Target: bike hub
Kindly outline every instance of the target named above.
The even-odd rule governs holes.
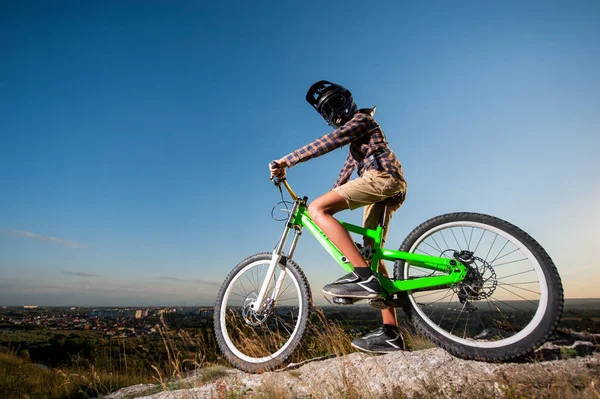
[[[242,307],[242,315],[245,322],[249,325],[255,327],[264,324],[269,317],[274,313],[273,304],[273,299],[267,297],[265,300],[264,306],[262,311],[258,311],[257,306],[256,300],[258,297],[258,292],[252,291],[246,298]]]
[[[460,302],[464,304],[467,311],[473,311],[478,309],[469,302],[472,301],[481,300],[491,296],[497,287],[497,279],[495,271],[489,263],[480,257],[473,256],[473,252],[463,250],[459,252],[454,251],[454,258],[467,267],[467,273],[464,280],[457,284],[454,288]]]

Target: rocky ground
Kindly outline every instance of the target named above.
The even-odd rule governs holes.
[[[248,374],[234,369],[214,368],[200,369],[197,374],[170,386],[162,386],[162,392],[155,393],[157,386],[143,385],[127,388],[106,397],[112,399],[127,399],[135,397],[148,399],[227,398],[249,397],[286,398],[361,398],[416,397],[420,398],[439,397],[508,397],[512,392],[522,398],[521,393],[540,385],[536,392],[549,392],[544,397],[564,397],[557,389],[573,387],[580,397],[591,397],[600,398],[600,354],[594,337],[580,336],[589,341],[576,341],[559,338],[553,342],[547,343],[530,358],[513,363],[489,363],[459,359],[438,348],[381,355],[354,353],[345,356],[313,361],[299,366],[261,374]]]

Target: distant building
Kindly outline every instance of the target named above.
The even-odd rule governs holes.
[[[115,318],[120,317],[121,314],[121,310],[117,309],[94,309],[90,314],[91,317],[106,317]]]

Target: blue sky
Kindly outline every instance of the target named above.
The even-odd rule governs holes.
[[[283,227],[269,216],[280,195],[268,180],[268,164],[328,131],[328,127],[303,98],[309,85],[324,78],[348,86],[360,106],[377,106],[376,117],[402,164],[409,188],[406,203],[393,217],[388,243],[397,248],[410,230],[429,217],[456,210],[489,213],[513,222],[534,236],[548,250],[563,277],[566,297],[599,297],[595,283],[600,276],[594,256],[598,238],[600,191],[598,150],[600,142],[600,4],[596,2],[379,2],[371,7],[362,2],[132,2],[13,2],[3,2],[0,15],[0,191],[0,305],[213,305],[218,285],[236,264],[250,254],[272,250]],[[290,169],[287,176],[297,192],[312,199],[330,189],[345,159],[345,148]],[[303,237],[295,257],[307,274],[318,301],[320,288],[343,272],[308,234]],[[361,211],[339,213],[339,219],[360,224]]]

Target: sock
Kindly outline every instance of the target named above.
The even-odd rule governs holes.
[[[354,269],[354,273],[356,274],[364,280],[368,279],[372,274],[372,273],[369,267],[357,267],[355,268]]]
[[[399,332],[399,328],[397,326],[388,324],[383,324],[383,328],[385,329],[386,333],[397,332]]]

